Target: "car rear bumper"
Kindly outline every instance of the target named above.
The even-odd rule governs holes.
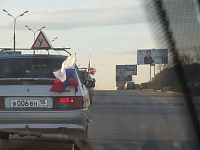
[[[52,134],[60,134],[75,135],[84,132],[86,128],[87,119],[88,115],[88,110],[86,109],[81,109],[83,110],[62,111],[0,111],[0,132],[4,132],[17,134],[28,135],[33,135]]]
[[[135,87],[131,86],[129,87],[126,88],[128,89],[135,89]]]

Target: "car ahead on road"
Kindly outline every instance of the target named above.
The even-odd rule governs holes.
[[[0,138],[5,139],[9,138],[9,134],[17,134],[21,136],[31,135],[40,137],[44,134],[63,134],[68,135],[69,139],[74,138],[83,140],[87,137],[88,121],[88,108],[89,96],[86,87],[81,82],[79,78],[79,73],[77,67],[76,67],[75,71],[78,82],[78,91],[75,92],[75,86],[67,86],[63,93],[50,92],[50,91],[55,79],[53,72],[60,69],[63,61],[67,58],[67,56],[61,55],[23,54],[14,52],[12,53],[4,53],[0,54],[0,125]]]
[[[90,100],[90,104],[92,104],[93,100],[94,91],[95,83],[96,82],[94,77],[93,79],[91,76],[90,77],[88,70],[87,72],[87,68],[79,68],[79,70],[81,78],[80,78],[82,83],[85,85],[89,93]]]
[[[94,91],[95,83],[95,79],[90,77],[86,77],[88,78],[85,78],[84,83],[89,93],[90,100],[90,104],[92,104],[93,100]]]
[[[118,82],[116,83],[117,89],[118,90],[124,90],[124,87],[125,83],[123,82]]]
[[[131,89],[134,90],[136,89],[135,83],[131,81],[127,82],[124,86],[124,89],[127,90]]]

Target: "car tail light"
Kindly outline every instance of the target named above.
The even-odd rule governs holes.
[[[0,97],[0,109],[5,108],[4,99],[4,97]]]
[[[74,109],[78,109],[83,108],[83,98],[81,97],[54,97],[54,103],[53,101],[54,108],[58,108],[56,109],[63,108]]]
[[[60,98],[59,101],[60,99],[60,103],[69,103],[69,98]]]
[[[90,90],[90,87],[86,87],[87,90]]]

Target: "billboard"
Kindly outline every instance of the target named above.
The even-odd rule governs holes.
[[[142,50],[137,50],[137,64],[167,64],[168,62],[168,50],[166,49],[144,49]]]
[[[137,65],[116,65],[116,81],[132,81],[132,75],[137,75]]]

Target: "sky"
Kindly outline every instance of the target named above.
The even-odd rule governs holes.
[[[137,63],[137,49],[147,49],[155,48],[155,44],[153,38],[149,25],[145,17],[142,5],[140,0],[41,0],[0,0],[0,47],[13,47],[13,19],[4,12],[3,13],[3,8],[15,16],[16,16],[27,10],[30,12],[17,19],[16,32],[16,48],[31,48],[33,41],[33,34],[24,26],[27,25],[35,31],[43,26],[47,27],[43,30],[50,40],[59,37],[51,44],[55,47],[70,47],[70,53],[76,53],[77,59],[77,65],[81,67],[87,67],[90,55],[93,64],[97,71],[94,77],[96,80],[97,89],[116,89],[115,77],[116,65],[135,64]],[[141,65],[138,68],[138,75],[133,76],[133,80],[137,83],[140,83],[149,81],[149,66]]]

